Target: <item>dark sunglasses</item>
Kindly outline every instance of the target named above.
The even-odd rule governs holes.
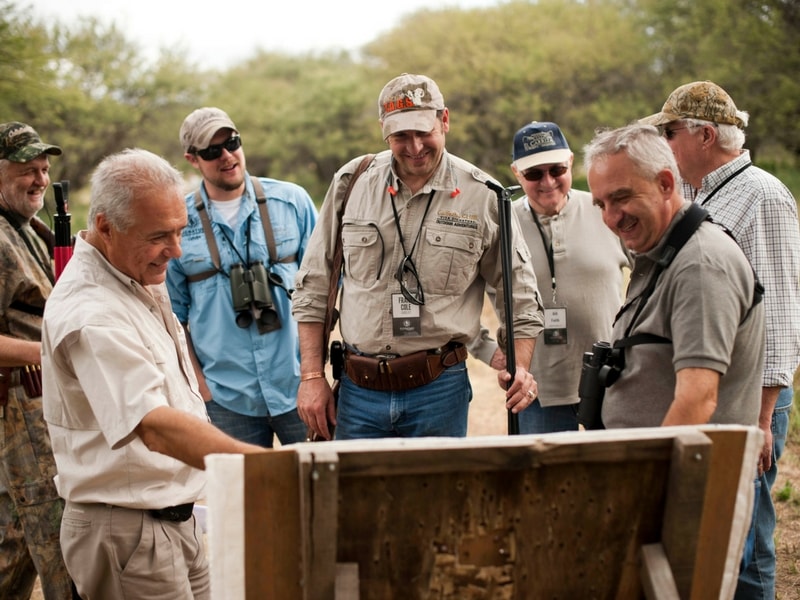
[[[223,149],[227,150],[229,153],[233,153],[240,148],[242,144],[240,135],[233,135],[223,143],[211,145],[204,149],[195,151],[196,154],[205,161],[212,161],[218,159],[222,154]]]
[[[409,303],[420,306],[425,304],[424,294],[416,267],[410,256],[405,256],[401,262],[394,277],[399,281],[402,295]]]
[[[563,175],[567,172],[569,167],[564,165],[554,165],[547,170],[547,171],[540,169],[532,168],[522,172],[522,176],[528,181],[537,181],[541,180],[546,172],[554,179]]]
[[[702,125],[698,125],[688,125],[683,127],[669,128],[662,126],[661,129],[661,134],[668,140],[672,140],[676,136],[679,131],[693,128],[702,127]]]

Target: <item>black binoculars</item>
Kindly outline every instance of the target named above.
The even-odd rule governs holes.
[[[593,344],[591,352],[585,352],[583,356],[581,374],[579,386],[579,396],[580,400],[578,412],[579,423],[586,429],[603,429],[601,414],[605,390],[616,382],[619,377],[624,366],[624,356],[622,348],[613,348],[608,342],[598,341]]]
[[[270,284],[283,286],[280,276],[268,272],[261,261],[254,261],[246,267],[239,262],[231,266],[230,275],[230,283],[236,324],[241,328],[248,328],[255,320],[261,335],[281,328],[280,318],[274,307]]]

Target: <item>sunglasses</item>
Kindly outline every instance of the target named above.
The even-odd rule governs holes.
[[[695,125],[688,125],[683,127],[669,128],[662,126],[661,129],[661,134],[668,140],[672,140],[676,136],[678,131],[700,127],[702,127],[702,125],[693,124]]]
[[[522,172],[522,176],[528,181],[537,181],[541,180],[546,172],[554,179],[563,175],[568,171],[569,167],[565,165],[555,165],[546,170],[536,168],[532,168]]]
[[[405,256],[401,262],[394,277],[399,281],[402,295],[409,303],[420,306],[425,304],[424,294],[416,267],[410,256]]]
[[[218,159],[222,154],[223,149],[228,151],[229,153],[233,153],[240,148],[242,144],[240,135],[233,135],[223,143],[211,145],[202,150],[196,150],[195,154],[206,161],[212,161]]]

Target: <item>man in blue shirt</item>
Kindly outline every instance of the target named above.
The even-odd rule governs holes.
[[[187,195],[188,224],[183,233],[181,258],[170,261],[167,279],[173,310],[187,330],[190,349],[208,414],[215,425],[237,439],[270,448],[275,434],[283,445],[306,440],[306,427],[297,415],[296,398],[299,381],[299,351],[297,326],[290,313],[290,288],[318,215],[309,194],[298,185],[273,179],[252,177],[247,173],[242,140],[232,119],[220,108],[203,107],[188,114],[179,132],[186,159],[202,176],[200,187]]]

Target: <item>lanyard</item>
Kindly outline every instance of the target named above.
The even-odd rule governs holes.
[[[394,196],[390,194],[391,203],[396,227],[398,235],[404,255],[404,258],[410,259],[414,251],[419,240],[424,223],[426,217],[436,190],[432,190],[429,196],[415,239],[410,251],[406,253],[403,235],[400,226],[400,221],[398,212],[394,202]]]
[[[752,162],[748,162],[740,168],[730,175],[724,180],[705,198],[700,202],[701,206],[705,205],[715,194],[734,178],[745,170],[752,165]]]
[[[252,214],[247,217],[245,237],[245,244],[246,262],[222,226],[219,227],[220,232],[225,240],[242,262],[243,266],[248,267],[250,266],[250,251],[251,229],[251,222]]]
[[[549,268],[551,276],[552,292],[552,299],[554,305],[556,302],[556,282],[554,258],[554,253],[552,243],[552,241],[548,239],[542,226],[534,210],[531,207],[530,211],[534,221],[539,231],[548,261]]]

